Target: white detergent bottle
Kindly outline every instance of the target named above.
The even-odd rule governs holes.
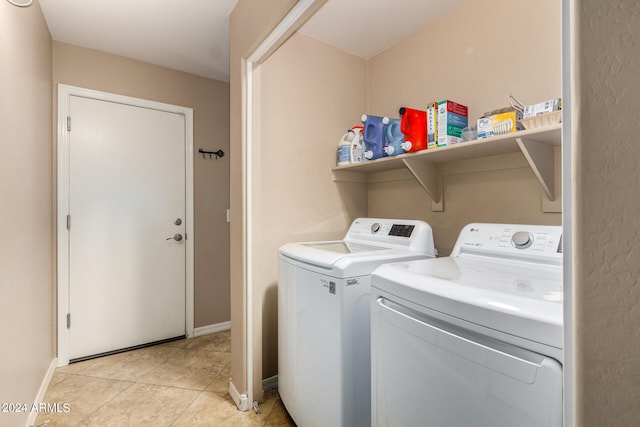
[[[351,163],[359,163],[364,161],[363,151],[362,132],[363,126],[357,126],[352,129],[353,133],[354,131],[354,136],[353,140],[351,144],[350,155],[350,159]]]
[[[355,133],[350,129],[346,134],[345,133],[338,143],[337,156],[337,166],[349,165],[351,162],[351,146],[353,139],[354,141]]]

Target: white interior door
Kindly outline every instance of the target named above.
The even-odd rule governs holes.
[[[78,96],[69,96],[70,129],[68,133],[69,149],[69,198],[70,229],[68,234],[69,288],[69,360],[173,337],[185,335],[185,115],[177,113]]]

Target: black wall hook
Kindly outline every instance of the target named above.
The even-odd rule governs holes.
[[[225,153],[224,152],[224,151],[220,149],[216,151],[206,151],[201,148],[197,151],[203,155],[203,158],[205,158],[205,155],[209,155],[210,160],[212,157],[212,155],[215,156],[216,160],[218,157],[223,157]]]

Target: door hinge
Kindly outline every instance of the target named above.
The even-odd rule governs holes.
[[[69,116],[67,116],[67,131],[71,131],[71,117]]]
[[[70,230],[71,224],[71,219],[70,215],[67,215],[66,222],[67,231],[68,230]]]
[[[68,313],[66,317],[66,323],[67,329],[69,329],[71,324],[71,320],[70,313]]]

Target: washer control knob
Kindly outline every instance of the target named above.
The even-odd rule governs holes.
[[[528,232],[524,231],[520,231],[513,234],[511,240],[514,247],[518,249],[524,249],[530,247],[533,243],[534,238],[532,234]]]
[[[381,226],[379,223],[375,223],[371,225],[371,231],[372,233],[376,233],[380,230]]]

